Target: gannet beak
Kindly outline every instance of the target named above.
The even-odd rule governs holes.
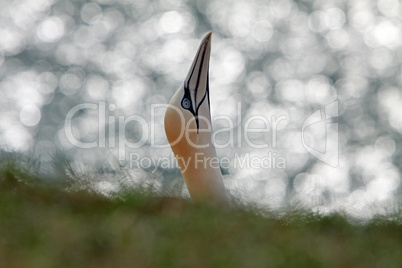
[[[206,99],[208,103],[209,101],[209,66],[211,46],[211,39],[212,31],[206,35],[202,41],[196,54],[188,74],[184,82],[184,95],[182,105],[182,107],[192,112],[196,119],[197,125],[197,129],[199,124],[198,119],[198,111],[201,106]],[[208,110],[209,108],[209,103],[208,104]]]

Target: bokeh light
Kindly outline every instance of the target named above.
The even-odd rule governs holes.
[[[235,159],[236,155],[262,157],[268,151],[286,159],[286,167],[262,169],[231,166],[224,170],[227,189],[239,195],[245,202],[249,200],[268,208],[299,204],[324,212],[343,210],[357,217],[367,217],[401,201],[402,141],[402,68],[402,10],[399,0],[357,0],[353,1],[287,0],[192,1],[180,0],[156,1],[99,0],[91,2],[64,0],[48,0],[34,1],[0,1],[0,147],[2,151],[34,155],[42,162],[46,172],[52,172],[52,156],[61,151],[74,167],[90,167],[82,162],[110,166],[112,170],[123,165],[111,164],[118,155],[117,139],[125,134],[133,141],[141,139],[141,127],[129,122],[125,133],[116,132],[120,116],[137,115],[154,124],[157,144],[166,144],[163,127],[163,110],[152,120],[150,114],[152,104],[167,103],[186,75],[200,40],[206,32],[213,31],[210,73],[212,116],[224,115],[233,120],[232,126],[222,119],[214,121],[214,128],[234,130],[234,139],[249,117],[260,114],[269,119],[284,117],[274,133],[250,136],[253,143],[269,143],[269,149],[253,149],[243,141],[242,146],[218,149],[218,156]],[[301,134],[303,122],[317,110],[338,99],[339,105],[337,123],[339,134],[339,165],[333,168],[312,157],[301,144],[302,137],[309,146],[325,147],[324,132],[316,131],[326,125],[318,125]],[[157,167],[154,173],[142,169],[128,168],[132,186],[156,180],[161,192],[175,181],[181,181],[177,168]],[[105,101],[104,120],[95,109],[77,113],[72,120],[72,132],[77,139],[87,142],[97,142],[100,148],[83,152],[70,143],[64,131],[64,121],[69,111],[78,104],[91,103],[100,106]],[[126,150],[153,159],[171,154],[169,149],[156,149],[146,142],[142,148]],[[96,184],[99,189],[119,190],[110,171]],[[215,137],[218,144],[226,143],[230,135],[223,132]],[[253,127],[264,127],[255,121]],[[180,191],[187,197],[186,189]]]

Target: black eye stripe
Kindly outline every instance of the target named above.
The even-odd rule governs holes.
[[[181,105],[183,108],[189,110],[195,117],[195,111],[193,106],[192,103],[191,99],[192,99],[191,95],[190,90],[185,84],[184,87],[184,95],[181,101]],[[186,108],[183,104],[183,103],[186,99],[188,100],[190,105]]]

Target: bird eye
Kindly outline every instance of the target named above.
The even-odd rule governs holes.
[[[189,109],[191,105],[191,103],[189,99],[185,98],[182,100],[182,107],[186,109]]]

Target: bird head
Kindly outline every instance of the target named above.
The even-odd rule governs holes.
[[[171,145],[180,144],[188,145],[208,146],[210,143],[211,122],[209,96],[209,66],[211,46],[211,33],[208,33],[204,38],[201,43],[196,54],[186,78],[172,98],[167,109],[165,116],[165,131],[168,139]]]

